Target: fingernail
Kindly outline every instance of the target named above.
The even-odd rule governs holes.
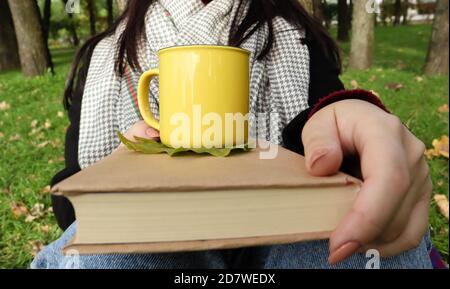
[[[315,151],[314,152],[311,157],[310,160],[310,168],[312,169],[314,166],[321,158],[327,154],[329,150],[325,148],[323,149],[319,149]]]
[[[342,261],[346,259],[356,252],[361,246],[359,242],[353,241],[346,243],[331,253],[328,259],[328,263],[332,265],[333,265]]]
[[[150,138],[154,138],[159,137],[159,135],[155,130],[151,129],[147,129],[146,132],[147,136],[152,137]]]

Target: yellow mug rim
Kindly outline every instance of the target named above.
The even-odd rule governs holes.
[[[203,49],[211,49],[226,50],[230,50],[245,53],[249,55],[252,53],[248,50],[237,47],[221,45],[180,45],[178,46],[173,46],[161,49],[158,51],[158,55],[164,52],[175,50],[179,50],[196,48]]]

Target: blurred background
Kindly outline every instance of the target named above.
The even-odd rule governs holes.
[[[63,149],[65,132],[68,122],[62,103],[62,98],[66,77],[75,53],[85,40],[108,27],[126,6],[126,0],[0,0],[0,255],[0,268],[27,268],[33,257],[44,246],[55,239],[62,233],[57,226],[52,213],[48,183],[50,179],[64,164]],[[300,0],[303,6],[327,28],[340,45],[344,61],[342,80],[347,88],[362,88],[371,90],[429,147],[425,153],[430,165],[434,186],[434,193],[430,215],[431,231],[433,242],[448,264],[448,68],[449,0]]]

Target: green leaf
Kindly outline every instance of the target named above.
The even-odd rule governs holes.
[[[166,153],[171,156],[174,156],[180,153],[185,152],[193,152],[199,154],[209,154],[213,156],[220,157],[226,157],[230,155],[232,151],[239,150],[246,152],[252,150],[248,145],[236,147],[224,148],[194,148],[190,149],[186,148],[172,148],[167,146],[160,142],[154,140],[137,137],[135,136],[136,143],[126,138],[119,132],[117,132],[118,136],[120,140],[129,150],[139,152],[146,154],[155,154]]]

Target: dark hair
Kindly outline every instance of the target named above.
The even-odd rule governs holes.
[[[272,21],[275,16],[280,16],[293,24],[304,28],[306,32],[306,41],[314,41],[323,51],[325,56],[330,59],[337,69],[341,70],[341,61],[338,47],[325,28],[302,7],[298,0],[240,0],[239,9],[233,21],[228,45],[239,46],[255,32],[258,28],[267,23],[269,27],[269,33],[268,40],[258,59],[263,58],[271,49],[275,40]],[[126,9],[107,30],[92,37],[80,48],[70,70],[64,93],[64,105],[68,109],[72,101],[75,83],[79,86],[76,91],[82,93],[90,60],[95,47],[101,40],[114,34],[120,23],[125,20],[127,21],[125,28],[120,38],[115,68],[118,75],[123,76],[125,65],[129,64],[133,69],[140,68],[138,61],[138,43],[144,32],[145,16],[149,7],[155,0],[129,0]],[[250,1],[249,10],[243,16],[243,3]]]

